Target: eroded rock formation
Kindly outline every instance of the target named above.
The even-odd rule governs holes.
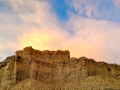
[[[55,51],[47,51],[49,50],[43,51],[35,50],[31,47],[27,47],[22,50],[18,51],[16,51],[16,55],[7,58],[2,62],[0,62],[0,90],[81,90],[87,87],[88,90],[93,87],[94,90],[96,83],[95,86],[91,84],[90,83],[92,83],[99,77],[100,79],[95,83],[100,82],[102,82],[103,84],[99,84],[101,85],[96,88],[99,89],[104,89],[108,87],[104,85],[105,82],[103,83],[102,80],[103,78],[107,78],[111,80],[112,81],[112,86],[114,87],[110,87],[111,89],[115,89],[116,84],[116,81],[118,86],[117,85],[116,89],[120,90],[120,65],[114,64],[108,64],[104,62],[96,62],[96,61],[92,59],[88,59],[84,57],[78,58],[70,58],[70,53],[68,50],[64,51],[59,51],[61,50]],[[33,89],[34,86],[30,88],[25,89],[22,85],[22,81],[24,84],[26,79],[26,86],[29,81],[34,82],[39,82],[38,87],[38,88]],[[89,83],[88,87],[81,84],[80,82],[83,81],[84,83],[84,80]],[[70,82],[72,86],[73,85],[74,89],[70,86]],[[18,86],[23,89],[17,89]],[[91,82],[90,82],[86,80],[91,80]],[[115,83],[115,86],[113,86],[114,85]],[[64,89],[63,87],[64,85]]]

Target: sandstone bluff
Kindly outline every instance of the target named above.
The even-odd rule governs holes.
[[[0,90],[120,90],[120,65],[114,64],[110,64],[103,62],[96,62],[95,60],[86,58],[85,57],[77,58],[70,58],[70,53],[68,50],[64,51],[59,51],[61,50],[55,51],[47,51],[49,50],[42,51],[36,50],[31,47],[27,47],[22,50],[16,51],[15,55],[8,57],[2,62],[0,62]]]

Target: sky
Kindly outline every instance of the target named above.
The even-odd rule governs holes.
[[[6,57],[14,55],[16,50],[22,50],[24,47],[31,46],[36,49],[43,50],[69,50],[71,54],[70,55],[71,57],[75,57],[79,58],[83,56],[88,57],[86,58],[91,58],[97,61],[102,61],[110,63],[115,63],[120,64],[120,0],[0,0],[0,61],[3,61]]]

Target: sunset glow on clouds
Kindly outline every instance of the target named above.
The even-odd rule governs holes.
[[[0,0],[0,55],[0,61],[4,60],[7,56],[13,55],[16,50],[22,49],[27,46],[31,46],[36,49],[43,50],[70,50],[71,56],[72,57],[78,57],[84,56],[86,57],[95,59],[97,61],[103,61],[111,63],[116,63],[120,64],[120,47],[119,49],[120,41],[120,8],[118,4],[119,0],[85,0],[8,0]]]

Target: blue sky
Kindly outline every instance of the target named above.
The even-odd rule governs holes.
[[[100,1],[90,0],[92,1],[88,3],[78,3],[79,6],[79,4],[83,7],[82,8],[86,8],[87,5],[91,5],[95,8],[96,7],[97,11],[100,15],[98,16],[93,13],[95,12],[91,12],[92,16],[91,14],[91,18],[93,18],[99,20],[108,20],[114,22],[120,23],[120,17],[119,19],[120,13],[120,9],[116,6],[115,6],[113,2],[115,1],[111,0],[98,0]],[[73,12],[74,13],[80,15],[78,14],[79,10],[75,10],[75,8],[70,6],[67,2],[70,1],[68,2],[72,3],[72,0],[58,0],[60,1],[56,0],[48,0],[50,3],[54,12],[57,16],[59,20],[67,21],[69,18],[69,12]],[[84,12],[80,14],[82,16],[87,18],[90,17],[86,14],[86,10],[84,9]],[[98,5],[97,8],[95,5]],[[79,1],[81,0],[77,0],[75,1]]]
[[[0,55],[0,61],[4,60],[7,56],[9,56],[14,55],[16,50],[22,49],[27,46],[31,46],[36,49],[43,50],[67,50],[65,49],[70,50],[71,54],[71,57],[76,57],[78,58],[84,56],[86,57],[95,59],[97,61],[104,61],[110,63],[116,63],[120,64],[120,47],[119,49],[120,41],[120,7],[120,1],[118,0],[8,0],[0,0]]]
[[[58,19],[60,20],[67,21],[69,19],[68,10],[70,10],[70,6],[68,6],[66,2],[64,1],[66,0],[49,0],[50,3],[52,7],[53,11],[57,16]]]

